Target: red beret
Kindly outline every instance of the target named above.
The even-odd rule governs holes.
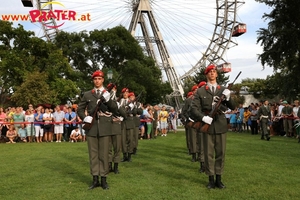
[[[97,76],[104,77],[104,73],[102,71],[98,70],[96,71],[92,74],[92,78],[97,77]]]
[[[188,92],[187,97],[189,97],[193,95],[193,92]]]
[[[209,73],[211,70],[216,69],[216,66],[214,65],[211,65],[207,66],[207,67],[204,72],[205,75]]]
[[[128,95],[128,97],[134,96],[136,95],[132,92],[131,91]]]
[[[123,88],[121,92],[122,93],[129,92],[129,89],[127,88]]]
[[[207,82],[203,81],[198,84],[198,88],[200,88],[205,85],[207,84],[205,83]]]
[[[198,89],[198,85],[194,85],[191,90],[192,92]]]

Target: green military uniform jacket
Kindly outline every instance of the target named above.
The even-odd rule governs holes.
[[[88,116],[92,116],[92,118],[97,107],[97,102],[99,99],[96,94],[95,90],[94,89],[84,93],[78,105],[78,109],[77,111],[78,115],[83,121],[86,116],[85,111],[86,110],[87,110]],[[91,129],[86,131],[86,135],[89,136],[103,136],[112,135],[113,131],[112,130],[112,116],[110,117],[102,116],[98,116],[97,113],[95,119],[93,119],[93,123]],[[118,113],[118,106],[116,102],[112,100],[108,100],[110,101],[103,103],[103,104],[107,109],[107,111],[112,113],[114,114]]]
[[[182,114],[184,117],[187,123],[189,120],[188,120],[190,116],[190,107],[192,102],[192,98],[187,98],[184,103],[184,105],[182,109]]]
[[[197,121],[202,121],[203,116],[208,116],[209,113],[212,109],[213,97],[216,96],[222,97],[222,93],[226,88],[223,86],[217,86],[216,90],[214,95],[206,84],[204,87],[198,88],[196,92],[192,101],[191,110],[191,114],[193,119]],[[224,133],[228,131],[227,126],[227,120],[224,113],[225,108],[230,108],[231,110],[235,109],[235,106],[233,101],[231,97],[228,101],[224,100],[223,102],[222,100],[222,110],[224,111],[219,110],[219,111],[215,116],[213,119],[212,123],[209,128],[207,133],[210,134],[220,134]]]
[[[263,105],[261,106],[260,107],[257,114],[258,115],[258,119],[261,120],[263,118],[271,120],[269,119],[271,119],[271,115],[270,108],[268,105],[267,107]]]

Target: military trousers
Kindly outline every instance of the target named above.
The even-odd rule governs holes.
[[[186,145],[189,153],[191,153],[190,148],[190,142],[188,128],[189,127],[185,126],[185,130],[186,140]]]
[[[200,162],[204,162],[204,153],[203,138],[203,133],[202,133],[199,131],[197,131],[197,152],[199,153],[198,157]]]
[[[224,170],[225,155],[226,145],[226,134],[209,134],[203,133],[204,160],[205,166],[205,173],[210,176],[217,175],[222,175]]]
[[[109,136],[109,162],[119,163],[121,160],[120,154],[121,152],[121,134],[117,135],[115,135]]]
[[[134,127],[133,132],[133,148],[136,148],[136,150],[138,146],[139,134],[139,127]]]
[[[122,152],[125,153],[133,153],[134,145],[134,129],[128,129],[124,128],[123,130],[122,128]]]
[[[109,137],[111,136],[96,137],[90,136],[86,136],[87,140],[89,156],[90,168],[90,172],[92,176],[98,176],[105,177],[108,175],[109,171],[108,163],[109,159],[108,160],[109,142]]]
[[[188,126],[188,130],[190,142],[190,153],[198,153],[197,144],[197,130],[195,128],[189,127]]]
[[[268,137],[269,136],[268,125],[268,119],[266,118],[262,118],[261,121],[260,125],[261,123],[262,138],[264,136]]]

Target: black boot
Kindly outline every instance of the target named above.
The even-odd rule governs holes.
[[[125,162],[128,161],[127,153],[123,153],[123,158],[121,162]]]
[[[130,162],[131,162],[131,155],[133,154],[129,153],[128,152],[128,157],[127,161]]]
[[[268,142],[270,139],[270,137],[268,135],[267,138],[266,138]]]
[[[91,186],[90,185],[89,189],[93,189],[100,186],[99,179],[99,177],[97,176],[93,176],[93,182]]]
[[[221,175],[216,175],[216,185],[215,183],[216,187],[219,187],[217,188],[221,189],[225,188],[225,186],[221,181]]]
[[[133,151],[133,155],[136,155],[137,151],[137,148],[134,148]]]
[[[114,170],[112,168],[112,162],[109,162],[109,172],[113,172]]]
[[[119,174],[118,165],[118,163],[114,163],[114,172],[115,174]]]
[[[106,181],[106,177],[101,177],[101,186],[104,190],[109,189],[109,187]]]
[[[207,186],[208,189],[214,189],[215,187],[214,176],[209,176],[209,182]]]
[[[192,153],[192,157],[191,162],[196,162],[196,153]]]
[[[298,143],[300,143],[300,135],[298,138]]]
[[[205,171],[204,162],[200,162],[200,168],[199,172],[202,173],[206,172]]]

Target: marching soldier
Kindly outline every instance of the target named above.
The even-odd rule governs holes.
[[[118,112],[116,115],[112,116],[112,122],[113,120],[112,129],[112,135],[110,136],[109,143],[109,170],[110,172],[114,172],[115,174],[119,174],[119,170],[118,167],[119,163],[121,160],[120,156],[121,150],[121,144],[122,140],[121,133],[122,127],[121,129],[122,122],[125,118],[126,120],[126,115],[125,110],[121,107],[119,107]],[[116,101],[116,90],[117,92],[116,85],[115,85],[111,83],[106,87],[108,88],[112,88],[111,91],[111,100]],[[112,162],[113,163],[115,164],[113,166]]]
[[[136,155],[138,145],[139,135],[140,117],[143,113],[143,109],[141,108],[141,104],[140,102],[136,102],[136,98],[134,92],[130,92],[128,96],[130,100],[130,102],[132,102],[134,106],[132,109],[132,111],[135,127],[134,126],[133,139],[133,143],[134,147],[133,150],[133,154]]]
[[[88,189],[93,189],[100,186],[104,189],[109,189],[107,182],[107,176],[109,173],[109,160],[108,156],[109,146],[109,139],[112,132],[112,126],[111,117],[113,113],[116,113],[118,108],[116,102],[113,102],[110,98],[110,93],[103,87],[104,77],[104,73],[99,70],[93,73],[92,76],[94,87],[93,89],[84,93],[80,101],[77,112],[79,116],[83,121],[85,123],[84,127],[86,130],[86,135],[88,147],[90,166],[90,172],[93,178],[92,184]],[[99,176],[101,176],[101,183],[99,183]],[[87,115],[85,114],[85,110],[87,110]]]
[[[200,167],[199,171],[200,173],[204,173],[205,172],[204,161],[204,155],[203,138],[203,132],[202,134],[199,128],[197,130],[197,142],[198,146],[197,144],[198,159],[200,163]],[[200,88],[205,85],[207,84],[205,83],[207,82],[203,81],[198,84],[198,88]]]
[[[129,89],[127,88],[123,88],[122,90],[123,98],[119,101],[120,105],[124,110],[125,108],[127,118],[123,121],[122,128],[122,147],[123,157],[122,162],[127,162],[125,161],[131,162],[131,155],[133,154],[134,144],[134,129],[135,127],[134,120],[132,112],[132,109],[134,105],[131,103],[130,102],[129,97],[128,99]]]
[[[215,65],[210,65],[205,69],[204,73],[207,79],[207,84],[204,86],[198,89],[194,96],[192,103],[192,114],[195,119],[204,123],[210,125],[207,133],[203,133],[204,159],[205,172],[209,177],[209,181],[207,186],[208,190],[217,187],[221,189],[225,187],[221,180],[221,175],[223,174],[225,157],[226,142],[227,122],[224,112],[219,111],[213,118],[208,115],[213,108],[213,103],[219,99],[223,94],[225,98],[222,104],[224,107],[228,107],[233,110],[235,108],[232,100],[230,97],[230,91],[223,86],[218,85],[216,80],[218,75]],[[216,181],[214,180],[216,175]]]
[[[190,153],[191,155],[191,147],[189,133],[189,126],[186,124],[190,123],[189,118],[189,112],[188,114],[189,109],[189,105],[191,105],[192,98],[193,94],[194,93],[190,92],[187,95],[187,97],[184,103],[184,106],[183,106],[181,115],[184,117],[182,117],[185,121],[185,129],[186,139],[186,143],[189,155]]]
[[[193,125],[195,121],[191,116],[191,102],[189,105],[188,111],[189,119],[192,120],[192,123],[189,123],[188,130],[190,142],[190,152],[192,156],[192,157],[191,161],[194,162],[198,161],[197,160],[196,156],[198,152],[197,143],[197,131],[193,126]],[[191,98],[192,100],[194,97],[194,95],[198,88],[198,85],[194,85],[191,90],[191,91],[193,94]]]
[[[268,142],[270,140],[268,128],[270,120],[271,120],[271,110],[268,104],[270,103],[266,100],[264,102],[263,100],[263,105],[261,105],[258,111],[258,118],[257,122],[259,123],[260,121],[260,125],[262,130],[261,139],[265,139],[266,138]]]

